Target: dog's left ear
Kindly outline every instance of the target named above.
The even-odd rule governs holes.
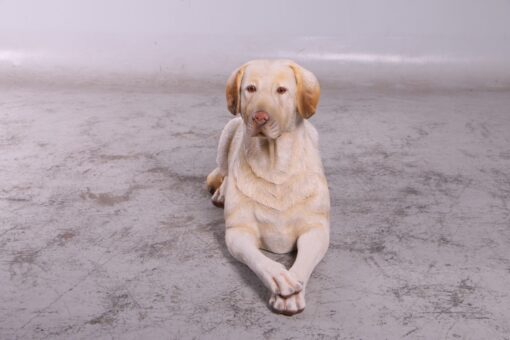
[[[317,79],[313,73],[294,63],[290,63],[289,66],[293,70],[295,77],[297,86],[296,101],[297,109],[303,118],[310,118],[316,111],[320,96],[320,86]]]
[[[243,65],[234,71],[230,76],[227,81],[226,88],[226,97],[228,110],[234,115],[240,112],[240,87],[246,65]]]

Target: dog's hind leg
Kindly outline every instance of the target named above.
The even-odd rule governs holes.
[[[217,151],[217,166],[207,177],[207,188],[212,196],[212,201],[215,206],[223,207],[225,198],[224,195],[224,185],[226,177],[228,174],[228,156],[231,143],[237,129],[242,122],[242,118],[239,117],[231,119],[225,126],[221,134]]]
[[[212,196],[217,191],[223,182],[223,180],[225,176],[221,174],[220,167],[216,167],[207,177],[207,181],[206,182],[208,191]]]
[[[219,169],[217,167],[208,177],[208,183],[209,191],[212,195],[211,200],[213,204],[217,207],[223,208],[225,200],[225,189],[227,176],[222,176],[218,173]],[[211,176],[212,181],[220,182],[213,190],[213,186],[209,186],[209,176]],[[217,182],[213,184],[218,184]]]

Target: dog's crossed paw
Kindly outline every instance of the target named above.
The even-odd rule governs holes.
[[[274,312],[285,315],[290,316],[297,314],[303,311],[305,307],[305,294],[304,289],[294,294],[286,297],[276,294],[272,294],[269,300],[269,305]]]
[[[271,291],[274,294],[284,297],[290,296],[302,290],[304,286],[294,273],[289,271],[280,263],[272,261],[264,264],[259,272],[262,277],[260,277],[265,284]]]
[[[285,270],[272,277],[276,283],[278,287],[277,291],[275,293],[283,297],[287,297],[300,292],[303,288],[303,284],[297,278],[293,273],[287,270]]]

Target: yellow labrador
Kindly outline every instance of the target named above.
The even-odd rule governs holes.
[[[224,128],[220,138],[217,157],[217,167],[208,175],[207,183],[214,205],[223,206],[226,225],[226,244],[233,257],[249,266],[272,292],[269,303],[274,311],[289,315],[301,312],[305,306],[305,288],[314,268],[324,256],[329,244],[329,223],[330,201],[328,187],[318,149],[318,133],[306,119],[314,115],[320,96],[320,88],[317,78],[309,71],[289,60],[253,60],[235,70],[227,81],[226,92],[228,108],[231,113],[238,116],[229,121]],[[297,248],[296,262],[289,269],[265,256],[260,248],[276,253],[287,253]]]

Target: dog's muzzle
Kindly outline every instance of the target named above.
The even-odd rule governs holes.
[[[257,111],[252,114],[252,119],[255,124],[257,127],[261,127],[265,124],[266,124],[269,119],[269,116],[267,112],[263,111]]]

